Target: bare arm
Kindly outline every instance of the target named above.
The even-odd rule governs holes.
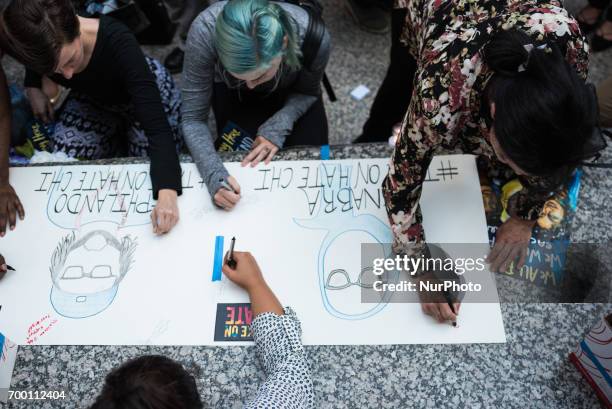
[[[234,252],[233,256],[237,264],[235,269],[230,268],[227,263],[224,264],[223,269],[224,274],[233,282],[245,289],[248,293],[251,301],[252,312],[255,317],[263,313],[270,312],[280,315],[284,314],[283,308],[275,295],[266,283],[254,257],[249,252]]]
[[[224,274],[232,281],[246,290],[249,294],[254,318],[251,327],[259,360],[266,374],[266,380],[259,388],[253,400],[246,404],[245,408],[280,407],[290,407],[295,408],[312,409],[316,407],[311,372],[301,340],[301,326],[295,313],[289,308],[283,309],[277,298],[267,285],[255,260],[250,253],[234,252],[234,258],[237,263],[234,270],[225,263],[223,267]]]
[[[264,281],[259,285],[249,290],[249,295],[251,302],[252,311],[254,316],[267,312],[272,312],[278,315],[283,315],[284,313],[282,306],[273,292]]]
[[[11,131],[11,111],[9,93],[6,78],[4,71],[0,67],[0,237],[5,235],[7,222],[11,230],[15,229],[17,214],[22,221],[24,219],[25,213],[22,205],[17,195],[9,182],[9,154]]]

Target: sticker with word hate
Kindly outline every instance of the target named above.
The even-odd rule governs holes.
[[[250,326],[252,322],[252,312],[250,303],[219,303],[217,306],[214,341],[218,342],[223,341],[252,341],[253,339]]]

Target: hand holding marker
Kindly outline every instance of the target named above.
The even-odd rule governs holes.
[[[232,187],[228,184],[228,182],[223,179],[220,180],[221,187],[236,194],[238,194],[238,192]]]
[[[213,200],[215,204],[225,210],[230,210],[237,204],[241,197],[240,194],[240,187],[235,179],[231,176],[229,176],[227,181],[223,178],[219,179],[219,185],[220,187],[214,195]]]
[[[0,257],[0,279],[1,279],[6,275],[7,271],[15,271],[15,269],[11,266],[6,264],[4,257],[1,254]]]
[[[233,238],[231,246],[225,258],[225,263],[223,267],[223,272],[227,278],[235,284],[246,290],[249,295],[253,316],[257,316],[262,313],[271,312],[279,316],[285,313],[280,303],[265,281],[262,273],[254,257],[248,252],[234,252],[235,237]]]
[[[237,263],[235,259],[234,258],[235,237],[233,237],[231,243],[226,263],[230,268],[235,269],[236,269]]]
[[[460,292],[455,292],[442,288],[435,290],[422,290],[419,284],[419,295],[421,302],[421,306],[424,313],[431,316],[439,322],[451,321],[452,326],[457,327],[457,318],[459,311],[462,295]],[[419,281],[433,282],[443,285],[445,282],[459,280],[461,283],[462,279],[455,271],[438,270],[435,266],[439,263],[434,263],[434,269],[426,271],[420,275]],[[426,259],[435,260],[446,260],[451,257],[438,245],[429,243],[425,246],[424,255]]]
[[[445,299],[450,309],[455,316],[457,316],[457,312],[455,310],[452,297],[449,291],[445,290],[443,291]],[[455,319],[456,320],[452,320],[452,325],[453,327],[457,327],[457,320]]]

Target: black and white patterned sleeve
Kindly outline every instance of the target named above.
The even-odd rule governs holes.
[[[264,368],[266,375],[266,381],[258,390],[256,398],[247,404],[245,408],[293,408],[297,409],[308,408],[314,408],[314,393],[310,370],[301,341],[301,328],[299,320],[291,308],[287,307],[284,315],[280,316],[270,312],[260,314],[253,321],[251,326],[258,356]]]

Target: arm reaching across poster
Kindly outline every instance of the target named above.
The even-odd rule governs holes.
[[[248,292],[256,316],[252,323],[252,329],[258,356],[266,374],[266,380],[259,388],[255,397],[245,404],[245,408],[259,408],[263,407],[307,409],[315,408],[313,384],[310,371],[301,341],[301,327],[296,315],[290,308],[283,309],[277,298],[267,285],[254,257],[250,253],[234,252],[237,265],[233,269],[226,263],[223,267],[223,272],[228,278]],[[160,356],[144,356],[127,362],[107,375],[105,384],[91,409],[104,409],[110,404],[120,406],[136,401],[144,407],[150,407],[154,404],[158,407],[179,407],[187,409],[198,409],[204,407],[199,395],[194,377],[179,363],[168,358]],[[226,408],[230,402],[216,403]],[[235,401],[230,404],[235,408]]]
[[[288,307],[283,309],[276,296],[268,286],[254,257],[249,252],[234,252],[233,256],[236,262],[236,267],[232,268],[226,263],[223,267],[224,274],[232,281],[248,291],[253,313],[255,317],[251,326],[259,358],[267,375],[265,383],[259,388],[256,398],[248,404],[246,408],[271,407],[286,407],[289,401],[295,408],[314,408],[314,391],[309,366],[306,359],[301,340],[301,326],[296,314]]]

